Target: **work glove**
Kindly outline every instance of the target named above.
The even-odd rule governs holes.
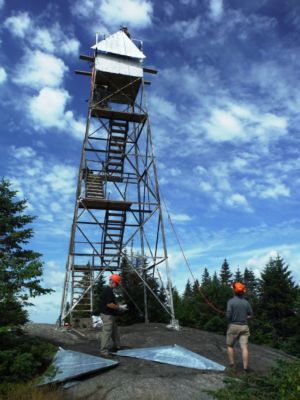
[[[127,311],[128,309],[128,308],[127,304],[119,304],[119,310],[122,311]]]

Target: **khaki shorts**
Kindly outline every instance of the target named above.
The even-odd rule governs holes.
[[[240,347],[247,346],[250,333],[248,325],[247,325],[230,324],[228,328],[226,338],[226,342],[227,346],[233,347],[239,339]]]

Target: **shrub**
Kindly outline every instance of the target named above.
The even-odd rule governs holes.
[[[277,366],[271,369],[266,375],[260,376],[253,374],[247,374],[239,379],[225,379],[226,387],[215,392],[209,392],[215,399],[222,400],[263,400],[267,399],[278,400],[298,400],[300,397],[300,360],[293,362],[279,361]]]
[[[37,387],[32,383],[25,384],[0,384],[0,399],[3,400],[63,400],[64,398],[63,393],[61,389],[44,387],[41,388]]]

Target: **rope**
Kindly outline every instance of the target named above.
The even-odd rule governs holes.
[[[168,208],[164,199],[163,196],[161,196],[165,207],[170,224],[175,235],[175,237],[179,246],[187,267],[192,277],[193,281],[196,286],[199,293],[203,299],[206,304],[216,312],[219,314],[223,315],[224,311],[217,308],[214,304],[210,302],[204,293],[198,281],[195,277],[193,273],[189,263],[186,257],[178,235],[174,225],[171,218]]]

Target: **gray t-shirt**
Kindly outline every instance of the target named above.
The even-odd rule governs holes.
[[[226,315],[229,322],[230,323],[242,325],[247,324],[247,317],[252,316],[253,314],[252,308],[250,304],[244,297],[240,296],[235,296],[229,300],[227,304],[227,306]]]

